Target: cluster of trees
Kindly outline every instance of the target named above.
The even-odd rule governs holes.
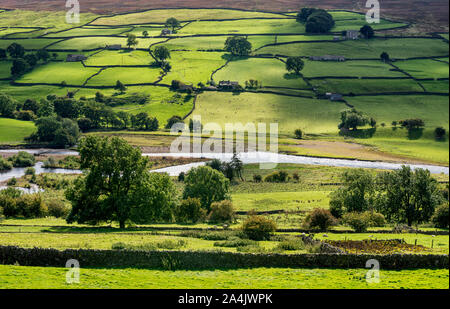
[[[225,43],[224,49],[228,52],[235,56],[247,56],[251,53],[252,49],[252,44],[248,41],[246,37],[240,36],[234,36],[232,37],[228,37]]]
[[[0,48],[0,59],[6,59],[8,55],[13,59],[11,70],[11,75],[15,77],[19,76],[33,69],[37,65],[39,61],[46,63],[51,57],[50,53],[45,50],[39,50],[34,53],[26,53],[25,48],[21,45],[17,43],[13,43],[8,46],[6,50]],[[58,57],[55,53],[52,57]]]
[[[232,158],[233,159],[229,162],[224,162],[218,159],[215,159],[207,163],[207,166],[211,167],[213,169],[222,173],[229,181],[233,181],[236,178],[243,180],[242,172],[243,168],[243,163],[239,158],[237,154],[235,153]]]
[[[20,190],[13,188],[9,188],[0,191],[0,216],[11,217],[13,218],[20,217],[28,219],[50,216],[60,218],[64,218],[69,212],[69,207],[62,201],[55,199],[44,201],[42,198],[41,194],[25,194]]]
[[[85,177],[79,177],[66,192],[66,196],[72,205],[72,209],[67,218],[67,222],[73,222],[93,224],[115,221],[119,223],[121,228],[125,227],[126,222],[141,223],[157,222],[190,221],[195,222],[207,215],[211,220],[232,219],[228,214],[233,213],[231,204],[223,201],[229,200],[229,180],[221,173],[209,167],[204,166],[191,170],[184,179],[185,186],[181,204],[178,200],[175,186],[168,174],[150,173],[148,169],[149,159],[142,156],[140,149],[131,146],[121,138],[102,138],[89,136],[80,141],[79,149],[81,169],[87,171]]]
[[[312,8],[302,8],[300,12],[298,13],[297,17],[297,21],[305,24],[307,34],[308,33],[327,33],[335,26],[335,22],[333,18],[329,13],[322,9]]]
[[[404,166],[399,170],[383,172],[375,176],[371,173],[362,169],[350,170],[342,174],[343,186],[331,194],[330,211],[335,218],[340,219],[359,230],[363,230],[372,225],[383,224],[384,218],[390,222],[400,224],[405,223],[409,226],[429,222],[439,205],[445,204],[448,209],[444,192],[440,190],[438,182],[431,176],[429,170],[419,169],[413,171],[410,167]]]
[[[353,109],[346,110],[341,112],[341,122],[338,126],[339,129],[343,129],[350,130],[350,129],[357,130],[358,127],[363,127],[367,125],[371,125],[369,126],[374,127],[376,126],[376,120],[373,118],[368,116],[361,112],[356,110],[357,109],[351,108]]]

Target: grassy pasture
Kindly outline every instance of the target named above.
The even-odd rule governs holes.
[[[302,192],[279,192],[257,193],[245,193],[233,194],[232,198],[236,211],[252,211],[250,210],[261,211],[281,210],[290,211],[310,211],[315,208],[329,208],[329,197],[330,191],[304,191]]]
[[[5,49],[9,46],[14,43],[17,43],[21,45],[26,49],[42,49],[47,46],[53,43],[59,41],[56,39],[17,39],[13,40],[0,40],[0,48]]]
[[[396,58],[401,59],[415,57],[427,57],[448,55],[448,44],[440,40],[432,39],[402,38],[400,39],[378,39],[351,41],[334,42],[304,43],[296,43],[284,45],[264,47],[256,52],[259,54],[280,54],[288,56],[318,56],[327,54],[334,55],[339,55],[354,59],[369,58],[379,59],[381,53],[384,51],[388,52],[391,58]]]
[[[56,31],[73,28],[80,25],[74,24],[70,24],[66,22],[66,11],[45,11],[39,10],[35,11],[23,10],[15,10],[13,11],[9,11],[3,12],[0,21],[0,26],[11,27],[17,26],[40,27],[51,28],[47,31]],[[97,15],[90,13],[82,13],[80,16],[80,24],[84,24],[93,20]]]
[[[150,95],[150,102],[144,105],[134,105],[132,104],[119,106],[114,108],[115,111],[126,111],[135,114],[142,112],[147,112],[153,117],[157,117],[161,126],[165,125],[168,119],[174,115],[178,115],[182,117],[187,114],[193,108],[193,98],[183,95],[179,97],[175,98],[176,93],[170,91],[168,88],[162,87],[146,86],[148,87],[129,87],[126,94],[135,93],[142,93]]]
[[[11,76],[11,70],[10,72],[12,66],[12,62],[8,61],[0,61],[0,79],[10,78]]]
[[[45,36],[48,37],[78,37],[94,35],[105,35],[103,36],[112,35],[118,35],[124,32],[128,31],[132,29],[131,27],[115,28],[104,28],[86,27],[82,27],[80,28],[76,28],[57,33],[51,33]]]
[[[236,123],[240,122],[244,124],[250,122],[255,124],[259,122],[266,123],[278,123],[280,134],[293,134],[294,130],[298,128],[306,129],[308,133],[337,133],[337,126],[339,119],[340,111],[346,108],[342,103],[332,103],[328,101],[311,99],[288,97],[269,94],[262,94],[244,93],[232,96],[228,93],[205,93],[198,96],[197,105],[194,115],[201,115],[203,123],[214,122],[220,124],[223,128],[225,123]]]
[[[120,65],[124,66],[131,65],[150,65],[154,61],[151,57],[148,52],[139,50],[129,51],[124,50],[120,51],[112,51],[106,50],[89,57],[85,62],[86,65],[91,66],[99,66]]]
[[[229,80],[238,81],[243,86],[245,86],[245,81],[252,79],[262,82],[262,86],[275,86],[279,87],[302,88],[304,89],[309,88],[302,78],[299,77],[294,74],[288,74],[285,68],[285,64],[277,59],[249,58],[245,58],[232,61],[225,67],[218,71],[214,76],[214,80],[217,82],[223,80]]]
[[[420,82],[428,92],[448,93],[449,93],[449,82],[448,80],[445,80],[441,81],[422,81]]]
[[[40,86],[42,85],[34,86],[20,86],[22,87],[15,86],[11,86],[8,81],[0,81],[1,92],[8,95],[13,97],[18,101],[23,102],[27,99],[31,98],[38,99],[44,98],[48,95],[51,94],[60,95],[58,96],[66,95],[68,91],[73,89],[64,88],[57,86]]]
[[[225,54],[220,52],[172,52],[170,61],[172,66],[171,70],[163,80],[163,83],[170,84],[172,80],[180,80],[186,83],[196,85],[200,82],[205,83],[210,80],[212,72],[226,63]]]
[[[302,74],[306,77],[335,76],[346,76],[369,77],[406,77],[403,73],[394,70],[391,66],[380,61],[356,61],[334,62],[314,61],[306,60]]]
[[[51,46],[51,48],[56,50],[61,49],[86,50],[90,50],[94,49],[103,48],[108,45],[121,44],[122,48],[126,48],[126,44],[127,40],[126,37],[120,38],[122,37],[82,37],[80,38],[76,38],[70,39],[63,41]],[[140,38],[138,40],[138,44],[135,48],[148,48],[152,44],[157,43],[163,41],[163,39],[157,39],[145,38],[147,39]]]
[[[343,289],[358,289],[407,288],[424,289],[443,288],[448,289],[449,283],[449,275],[448,270],[429,270],[425,269],[394,271],[381,271],[380,276],[381,280],[379,284],[368,284],[365,279],[367,269],[302,269],[280,268],[262,268],[231,270],[182,271],[173,271],[152,270],[144,269],[81,269],[80,284],[70,285],[66,283],[67,268],[41,267],[36,267],[1,265],[0,270],[0,279],[1,287],[10,289],[45,288],[69,289],[88,288],[95,289],[106,288],[127,289],[125,288],[183,289],[188,286],[193,289],[246,289]]]
[[[156,68],[149,68],[108,68],[104,70],[98,75],[93,78],[86,84],[92,86],[111,86],[115,85],[118,80],[125,84],[155,83],[160,75],[160,69]]]
[[[410,74],[415,78],[435,78],[433,79],[440,78],[449,78],[449,67],[448,63],[445,63],[429,59],[424,60],[414,60],[402,61],[395,63],[396,66]]]
[[[348,94],[352,93],[357,94],[365,94],[389,92],[423,92],[423,90],[416,81],[409,79],[394,80],[380,79],[375,80],[365,79],[321,79],[309,81],[317,88],[317,90],[321,93],[331,92],[336,93]],[[333,73],[337,71],[330,71]]]
[[[21,121],[13,119],[5,118],[0,118],[0,144],[17,144],[23,142],[24,138],[32,134],[35,129],[34,123],[30,121]]]
[[[18,83],[43,83],[58,84],[65,80],[68,85],[82,85],[89,77],[98,72],[98,68],[84,68],[80,62],[70,63],[58,63],[54,62],[36,67],[34,70],[26,74],[17,80]]]
[[[199,21],[191,23],[179,31],[179,34],[256,34],[279,33],[298,33],[300,34],[305,33],[305,28],[304,24],[299,23],[292,19],[268,20],[262,19],[260,20],[247,20],[225,21],[218,22],[216,21]]]
[[[236,10],[216,9],[168,9],[166,10],[162,9],[160,10],[153,10],[137,13],[133,13],[111,17],[101,17],[91,24],[94,25],[115,25],[134,24],[157,23],[164,23],[168,18],[173,17],[181,21],[196,20],[225,19],[252,18],[270,17],[281,18],[289,18],[279,14],[277,14],[258,12],[248,12]]]

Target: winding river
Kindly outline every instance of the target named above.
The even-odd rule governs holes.
[[[368,168],[388,170],[393,170],[399,168],[404,164],[392,163],[354,160],[297,156],[271,153],[267,152],[250,152],[248,153],[240,153],[239,158],[246,164],[260,164],[262,169],[275,168],[274,164],[283,163],[343,167],[362,168]],[[149,157],[177,157],[194,158],[219,159],[223,161],[228,161],[232,159],[233,154],[227,153],[144,153],[143,155]],[[37,155],[47,154],[60,155],[77,155],[77,151],[58,149],[6,149],[0,151],[0,153],[15,153],[22,151]],[[188,172],[191,168],[207,164],[204,162],[199,162],[182,165],[169,167],[156,170],[153,172],[165,172],[172,176],[177,176],[182,172]],[[56,169],[46,169],[42,167],[43,163],[39,161],[35,166],[36,174],[47,173],[74,174],[81,174],[80,170]],[[435,174],[443,173],[449,175],[449,167],[432,165],[416,164],[408,164],[411,168],[415,169],[419,168],[426,169]],[[25,174],[25,168],[14,168],[11,170],[0,174],[0,182],[4,181],[13,177],[19,178]]]

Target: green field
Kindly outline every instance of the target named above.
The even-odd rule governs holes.
[[[299,269],[277,268],[265,268],[230,270],[184,271],[170,271],[135,269],[81,269],[80,276],[80,284],[70,285],[66,283],[67,268],[11,266],[0,266],[0,288],[40,288],[44,289],[91,288],[97,289],[104,288],[128,289],[126,288],[183,289],[187,287],[194,289],[315,289],[368,289],[391,288],[434,289],[432,288],[448,289],[449,283],[449,270],[424,270],[380,271],[380,284],[368,284],[365,279],[367,269],[340,270],[336,269]]]
[[[309,88],[302,78],[299,77],[294,74],[290,74],[286,73],[285,64],[279,60],[275,59],[251,58],[243,59],[239,59],[232,61],[225,67],[217,72],[214,76],[216,83],[222,80],[231,80],[238,81],[240,85],[245,86],[245,82],[251,79],[261,82],[263,87],[287,87],[301,89],[305,89]]]
[[[114,86],[118,80],[125,84],[132,84],[153,83],[157,81],[160,75],[160,70],[157,68],[149,68],[108,68],[104,70],[98,75],[89,80],[87,85],[92,86]]]
[[[216,122],[222,126],[226,123],[234,124],[239,122],[245,125],[250,122],[255,124],[259,123],[278,123],[280,134],[291,134],[295,129],[300,128],[305,130],[309,133],[337,133],[337,125],[339,121],[340,111],[346,109],[346,105],[339,103],[312,99],[278,96],[279,95],[264,94],[243,93],[239,95],[231,96],[227,93],[219,93],[210,92],[199,95],[197,102],[197,106],[194,115],[200,115],[203,122]]]
[[[273,17],[278,18],[286,18],[288,17],[278,14],[258,12],[246,12],[238,10],[208,9],[173,9],[167,10],[161,9],[163,10],[151,10],[139,13],[132,13],[110,17],[103,17],[96,20],[92,25],[113,25],[134,24],[157,23],[164,23],[168,18],[173,17],[181,21],[209,19],[226,19],[249,18]]]
[[[4,118],[0,118],[0,144],[15,144],[23,142],[24,138],[30,135],[34,132],[35,128],[34,123],[29,121],[21,121],[13,119]]]
[[[423,88],[420,87],[419,83],[411,79],[402,79],[398,80],[384,79],[338,79],[329,78],[325,79],[310,80],[312,85],[321,93],[325,93],[329,92],[334,93],[340,93],[345,95],[358,94],[374,94],[396,92],[424,92]],[[401,97],[392,96],[392,100],[402,100]]]
[[[379,59],[381,52],[387,51],[391,58],[395,58],[402,59],[414,57],[422,57],[441,56],[448,55],[448,44],[440,40],[433,39],[401,38],[399,39],[379,39],[337,42],[309,43],[297,43],[275,46],[266,47],[258,50],[257,54],[280,54],[288,56],[295,56],[299,55],[306,56],[337,55],[343,56],[354,59],[370,58]]]
[[[225,64],[226,60],[225,54],[220,52],[172,52],[171,57],[172,69],[162,81],[166,84],[170,84],[172,80],[179,80],[189,84],[197,85],[200,81],[205,85],[211,78],[213,71]]]
[[[108,51],[106,50],[99,53],[97,53],[88,58],[84,63],[88,66],[105,66],[118,65],[122,66],[139,65],[150,65],[154,61],[151,57],[148,52],[142,51]]]
[[[427,60],[414,60],[403,62],[399,62],[395,64],[401,69],[412,75],[415,78],[431,78],[435,79],[440,78],[449,78],[449,67],[448,62],[444,63],[439,61],[426,59]]]

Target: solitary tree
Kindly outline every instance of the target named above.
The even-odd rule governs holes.
[[[245,56],[249,55],[252,49],[252,45],[245,37],[239,36],[233,36],[235,37],[230,37],[226,39],[225,46],[225,50],[229,52],[233,55],[241,56]]]
[[[374,37],[375,34],[373,29],[372,27],[368,25],[364,25],[364,26],[360,28],[360,32],[366,39],[370,39]]]
[[[138,41],[136,35],[130,33],[128,34],[127,35],[127,44],[128,48],[131,48],[137,45],[138,43]]]
[[[148,37],[149,35],[148,31],[146,30],[145,29],[142,33],[142,34],[144,37]]]
[[[399,222],[405,222],[410,226],[414,223],[418,223],[427,222],[433,214],[435,209],[442,201],[442,197],[439,191],[437,181],[433,178],[428,170],[422,169],[411,170],[410,166],[402,166],[402,168],[395,171],[382,173],[377,181],[380,185],[379,189],[380,193],[377,199],[377,205],[378,211],[385,215],[388,220]]]
[[[286,67],[287,71],[292,72],[292,71],[296,73],[294,74],[300,75],[300,73],[304,67],[304,62],[301,57],[289,57],[286,62]]]
[[[183,199],[192,198],[196,198],[200,199],[203,208],[209,211],[212,203],[228,199],[229,181],[222,173],[206,166],[202,166],[190,170],[187,174],[184,181],[185,187],[183,194]]]
[[[158,199],[158,195],[150,194],[153,190],[148,190],[151,186],[151,180],[147,171],[148,159],[143,157],[140,150],[131,146],[125,140],[115,137],[110,139],[89,136],[80,142],[79,151],[80,155],[81,167],[86,176],[78,178],[72,187],[67,190],[66,196],[72,205],[72,209],[67,219],[68,222],[89,223],[93,224],[104,221],[118,221],[121,229],[125,227],[125,223],[132,215],[133,208],[141,207],[151,199]]]
[[[126,87],[119,79],[116,83],[116,86],[113,88],[118,91],[122,94],[126,91],[127,88]]]
[[[175,27],[176,28],[180,27],[180,23],[176,18],[172,17],[166,20],[165,26],[172,29],[172,31],[175,31]]]
[[[357,130],[357,127],[362,126],[369,124],[369,118],[361,112],[360,112],[355,109],[350,109],[352,110],[346,110],[342,112],[341,113],[341,122],[338,127],[340,129],[350,129]]]
[[[390,57],[388,53],[387,52],[383,52],[380,56],[381,61],[386,62],[386,63],[390,61]]]
[[[23,46],[17,43],[12,43],[7,49],[7,51],[12,58],[21,58],[24,56],[25,52],[25,50]]]
[[[163,46],[157,46],[152,52],[150,49],[150,54],[161,66],[166,60],[171,58],[170,52],[167,47]]]

